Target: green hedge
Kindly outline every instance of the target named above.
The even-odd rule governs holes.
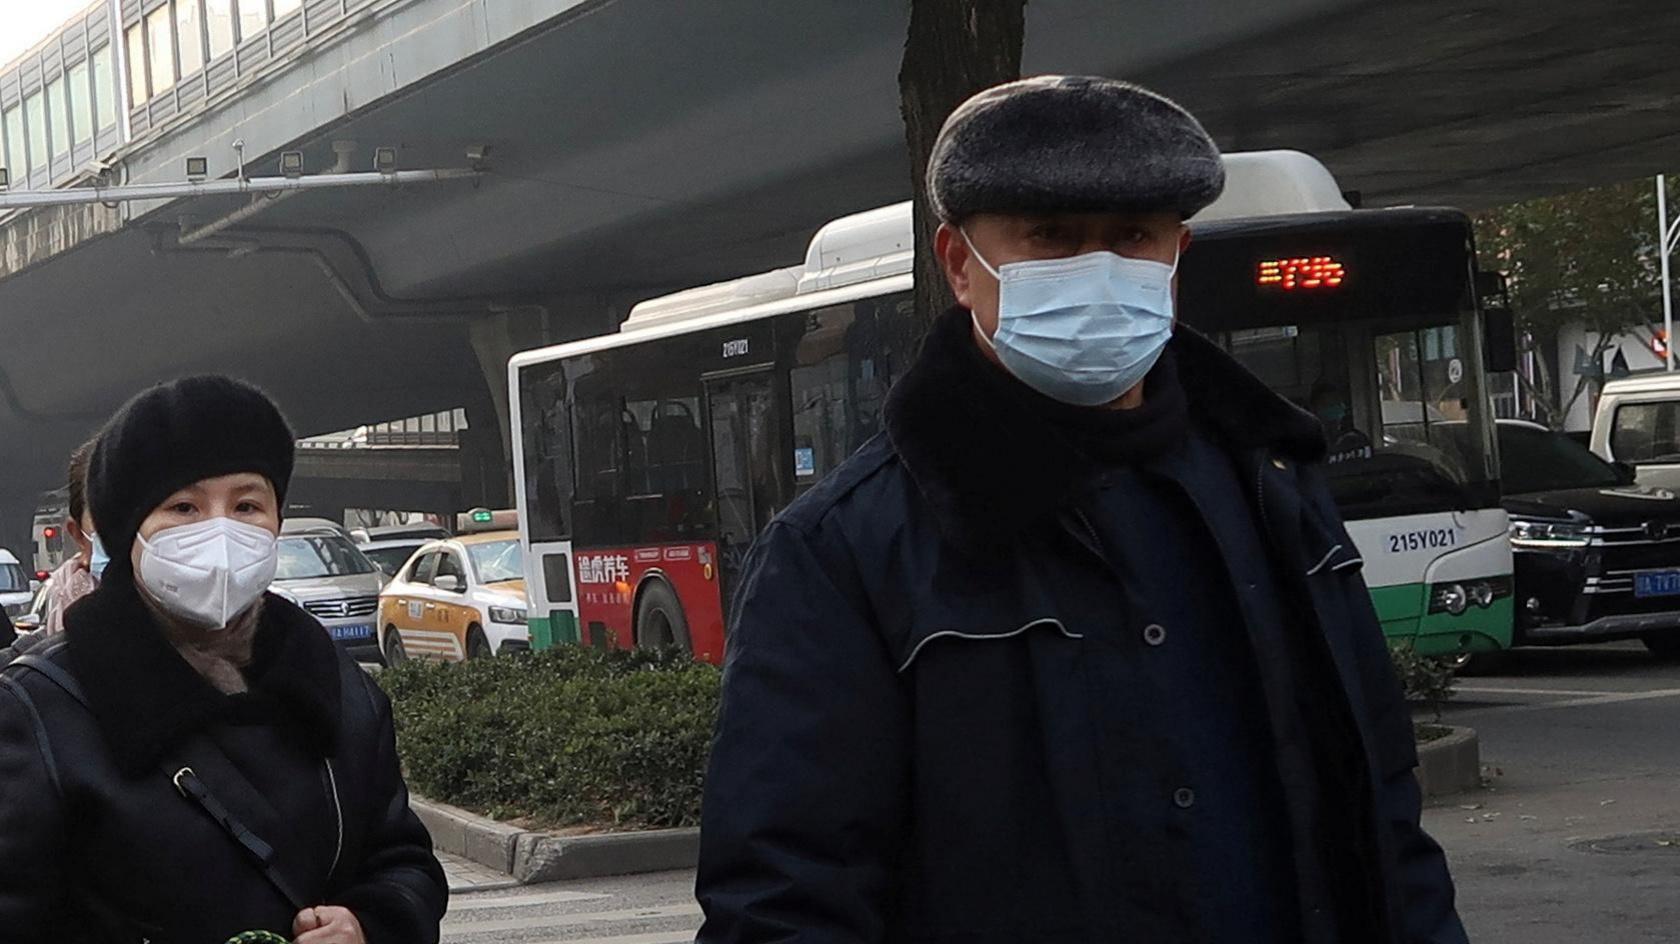
[[[1443,658],[1418,655],[1407,642],[1391,646],[1391,656],[1408,700],[1422,705],[1433,712],[1438,720],[1444,702],[1451,698],[1455,672]]]
[[[528,817],[546,824],[584,824],[629,827],[697,825],[705,764],[718,702],[721,674],[717,668],[676,653],[606,652],[566,645],[539,653],[454,664],[412,661],[383,672],[379,680],[392,697],[400,752],[411,787],[425,796],[501,818]]]
[[[543,652],[455,664],[412,661],[381,673],[380,682],[392,697],[399,747],[410,786],[425,796],[501,818],[527,817],[544,824],[662,827],[698,824],[704,772],[720,692],[721,672],[678,653],[604,651],[564,645]],[[1451,672],[1439,662],[1399,645],[1392,653],[1408,697],[1437,709],[1450,694]]]

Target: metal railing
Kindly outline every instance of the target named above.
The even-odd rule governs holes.
[[[133,91],[129,118],[132,140],[139,140],[176,117],[195,110],[269,74],[312,44],[338,37],[369,11],[399,5],[406,0],[234,0],[239,4],[260,3],[260,15],[242,18],[239,6],[233,6],[232,38],[212,44],[209,2],[221,7],[223,0],[120,0],[125,48],[129,51],[126,91]],[[197,15],[181,17],[179,4],[196,4]],[[190,22],[197,36],[181,37],[179,26]],[[159,29],[168,31],[168,40],[152,38]],[[261,28],[243,32],[241,20],[244,27],[261,22]],[[167,75],[158,75],[156,66],[169,70]]]

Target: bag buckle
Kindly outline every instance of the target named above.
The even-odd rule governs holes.
[[[179,793],[184,797],[190,796],[187,789],[183,784],[183,778],[190,777],[196,779],[196,774],[191,767],[182,767],[173,776],[172,781]]]

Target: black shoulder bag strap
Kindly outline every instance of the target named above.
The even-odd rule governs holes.
[[[13,666],[34,671],[46,678],[75,700],[85,709],[91,711],[91,707],[77,681],[68,672],[46,657],[58,647],[52,645],[41,652],[29,652],[18,656],[8,663],[8,667]]]
[[[164,768],[174,786],[182,796],[195,802],[233,839],[247,852],[267,880],[295,910],[300,911],[307,907],[275,866],[276,853],[272,846],[248,828],[220,802],[190,767],[183,767],[172,772]],[[38,672],[91,712],[91,707],[79,684],[71,674],[41,654],[29,653],[18,657],[8,664]]]
[[[308,907],[274,866],[276,855],[273,847],[246,827],[214,795],[190,767],[183,767],[172,774],[172,782],[182,796],[193,800],[249,854],[269,882],[297,912]]]

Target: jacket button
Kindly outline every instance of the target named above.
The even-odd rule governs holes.
[[[1287,465],[1285,461],[1278,458],[1271,459],[1272,464],[1276,469],[1283,470],[1287,470]]]
[[[1143,629],[1143,640],[1150,646],[1160,646],[1166,641],[1166,630],[1160,624],[1150,624]]]
[[[1195,804],[1195,794],[1192,789],[1185,787],[1181,787],[1174,792],[1173,799],[1174,804],[1181,809],[1189,809]]]

